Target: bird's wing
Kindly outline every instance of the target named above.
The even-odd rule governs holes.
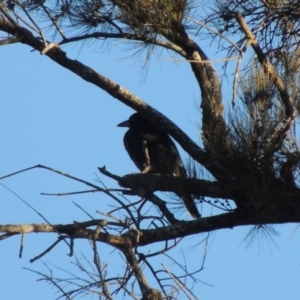
[[[158,136],[156,140],[148,141],[147,146],[148,144],[148,149],[150,158],[151,168],[153,173],[157,173],[166,174],[172,176],[185,176],[183,164],[178,151],[174,143],[168,135],[162,135]]]
[[[124,138],[124,145],[132,161],[134,162],[138,169],[142,171],[145,167],[146,160],[145,159],[144,151],[143,140],[139,134],[135,131],[130,129],[125,133]]]

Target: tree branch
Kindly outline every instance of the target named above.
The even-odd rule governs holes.
[[[238,190],[226,184],[222,184],[218,182],[211,182],[211,181],[194,178],[183,178],[171,177],[158,174],[130,174],[124,176],[119,179],[119,184],[123,187],[128,188],[139,189],[143,189],[147,193],[151,193],[156,191],[173,192],[179,194],[183,192],[187,192],[192,195],[196,197],[206,197],[226,199],[233,199],[238,196],[241,197],[243,196],[236,191]]]
[[[220,147],[224,148],[224,144],[227,136],[226,125],[222,115],[224,108],[222,101],[221,87],[218,76],[207,56],[197,43],[189,37],[184,28],[182,24],[175,34],[174,31],[168,30],[163,31],[164,36],[183,50],[183,55],[181,54],[190,64],[200,88],[201,92],[202,123],[202,135],[205,149],[210,156],[215,157],[215,153],[219,151]],[[229,173],[223,166],[214,160],[214,165],[209,170],[216,179],[229,181],[230,179]]]
[[[274,206],[275,211],[270,210],[266,211],[258,212],[254,215],[245,213],[245,211],[240,210],[215,216],[203,218],[191,221],[182,221],[168,226],[157,228],[137,231],[136,229],[132,229],[121,235],[114,235],[100,232],[96,240],[105,243],[123,251],[127,247],[143,246],[158,242],[170,240],[189,236],[195,234],[223,229],[232,229],[239,226],[269,224],[300,223],[300,204],[298,203],[297,208],[295,205],[283,206],[278,212],[278,205]],[[87,222],[82,223],[59,225],[37,224],[9,225],[0,225],[0,232],[12,234],[18,234],[34,232],[39,232],[67,234],[70,238],[77,239],[93,239],[95,236],[95,230],[85,229]],[[95,227],[101,220],[88,221],[88,225],[94,224]]]

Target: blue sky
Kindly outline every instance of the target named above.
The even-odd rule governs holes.
[[[48,58],[23,45],[11,45],[0,47],[0,137],[1,141],[0,176],[38,164],[43,164],[92,182],[99,176],[108,187],[117,187],[116,183],[98,174],[97,167],[105,165],[109,171],[121,175],[138,171],[127,155],[122,142],[124,130],[115,126],[127,118],[133,111],[97,88],[54,63]],[[206,255],[205,269],[196,277],[203,282],[198,284],[194,291],[198,298],[203,300],[226,299],[261,300],[298,299],[300,294],[299,275],[299,230],[296,224],[274,227],[281,235],[274,238],[276,245],[265,240],[256,242],[249,248],[243,240],[250,228],[238,228],[218,231],[211,235]],[[135,59],[126,58],[131,53],[117,47],[104,51],[98,43],[85,48],[71,45],[64,48],[71,58],[77,59],[125,87],[169,117],[197,142],[200,141],[199,126],[200,114],[198,109],[200,93],[189,67],[186,63],[170,61],[166,52],[153,57],[146,75],[141,71],[140,62],[136,64]],[[36,280],[40,277],[25,269],[29,268],[47,273],[44,263],[52,264],[54,273],[59,275],[60,271],[55,266],[76,271],[65,244],[60,245],[39,261],[31,264],[29,260],[42,252],[56,240],[55,234],[31,234],[26,236],[22,260],[18,258],[20,237],[13,237],[0,242],[0,276],[2,299],[55,299],[58,295],[50,285]],[[45,216],[49,222],[56,224],[88,220],[87,216],[75,206],[75,201],[97,219],[96,209],[105,211],[112,200],[100,194],[77,195],[65,197],[40,196],[41,192],[55,193],[85,190],[85,186],[45,170],[37,169],[0,181]],[[41,217],[5,188],[0,185],[0,199],[1,203],[0,218],[2,224],[43,223]],[[203,245],[196,246],[206,235],[196,235],[189,238],[171,254],[180,261],[183,251],[186,255],[191,271],[201,266],[204,251]],[[110,248],[103,246],[101,261],[108,260],[110,270],[118,270],[120,261],[117,254]],[[76,242],[75,250],[79,257],[81,252],[92,258],[88,241]],[[225,81],[224,94],[228,100],[231,94],[231,88]],[[160,262],[172,267],[171,263],[163,257]],[[214,58],[212,48],[206,48],[211,58]],[[221,64],[216,66],[220,73]],[[208,208],[206,214],[212,213]]]

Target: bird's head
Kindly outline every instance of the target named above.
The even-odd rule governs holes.
[[[119,127],[140,128],[148,128],[148,127],[152,128],[156,125],[154,125],[141,115],[139,113],[135,113],[131,115],[128,120],[124,121],[117,125]]]

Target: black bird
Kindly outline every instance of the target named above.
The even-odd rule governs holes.
[[[178,151],[173,141],[167,133],[157,127],[146,119],[141,115],[135,112],[129,119],[117,125],[120,127],[129,127],[129,129],[124,136],[124,145],[131,159],[142,173],[156,173],[179,177],[187,177],[186,171],[184,167]],[[189,195],[177,195],[182,198],[189,213],[195,218],[199,218],[201,216],[191,196]]]

